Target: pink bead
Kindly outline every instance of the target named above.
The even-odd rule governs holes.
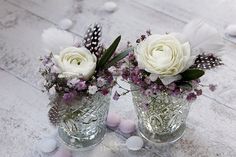
[[[119,127],[120,131],[127,134],[134,132],[136,129],[134,121],[130,120],[124,120],[126,119],[122,120],[121,121]]]
[[[68,150],[64,148],[59,148],[59,150],[55,153],[54,157],[72,157],[72,153]]]
[[[113,128],[118,126],[120,123],[121,118],[120,117],[118,114],[113,112],[109,112],[107,118],[106,125],[110,127],[114,127]]]

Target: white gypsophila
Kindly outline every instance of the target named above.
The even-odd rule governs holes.
[[[93,85],[94,86],[89,86],[88,89],[88,93],[93,95],[94,94],[96,93],[98,89],[97,86]]]
[[[137,48],[135,52],[135,55],[137,59],[139,68],[151,73],[159,75],[161,77],[170,76],[174,76],[182,72],[191,66],[193,62],[193,60],[191,57],[191,51],[189,42],[184,42],[186,41],[179,40],[176,38],[176,34],[170,34],[162,35],[157,34],[149,36],[139,44],[138,44]]]
[[[68,47],[61,51],[59,55],[54,55],[55,60],[57,65],[61,70],[62,71],[59,75],[59,77],[64,78],[70,77],[74,77],[81,78],[81,79],[88,80],[94,73],[96,66],[97,59],[95,55],[93,54],[87,49],[83,47],[78,48],[76,47]]]

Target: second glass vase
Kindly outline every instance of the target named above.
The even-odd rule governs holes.
[[[149,141],[156,143],[169,143],[177,141],[183,135],[186,125],[186,121],[189,111],[190,107],[190,103],[186,100],[184,95],[173,96],[164,92],[161,92],[155,95],[147,97],[136,88],[138,87],[131,85],[133,101],[136,111],[138,118],[138,126],[139,132],[143,137]]]

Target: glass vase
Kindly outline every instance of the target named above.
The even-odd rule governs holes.
[[[190,103],[186,99],[186,95],[182,94],[177,96],[171,95],[165,92],[160,92],[154,95],[150,96],[146,96],[138,90],[137,91],[137,86],[131,85],[133,100],[137,115],[138,119],[138,129],[140,134],[147,140],[154,143],[171,143],[176,141],[181,138],[184,132],[186,125],[186,121],[189,111],[190,107]]]
[[[105,123],[107,115],[109,109],[110,97],[110,93],[105,96],[98,92],[93,95],[81,95],[72,102],[73,103],[67,104],[71,106],[67,108],[62,117],[62,119],[59,125],[58,131],[59,139],[61,142],[71,149],[81,150],[88,149],[94,146],[102,141],[104,136],[106,132],[106,127]],[[59,102],[63,103],[62,101]]]

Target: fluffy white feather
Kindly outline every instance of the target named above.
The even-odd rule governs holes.
[[[44,30],[41,37],[42,37],[42,41],[44,45],[44,47],[47,51],[55,53],[58,53],[63,49],[67,47],[70,47],[76,44],[77,40],[77,38],[75,37],[70,33],[66,31],[55,28],[49,28],[45,30]]]
[[[199,53],[199,51],[195,51],[201,49],[212,53],[216,53],[223,49],[223,44],[222,39],[219,34],[215,28],[207,24],[202,20],[194,20],[185,26],[183,33],[186,38],[190,43],[192,48],[196,50],[192,52],[196,54],[193,54],[196,55]]]

